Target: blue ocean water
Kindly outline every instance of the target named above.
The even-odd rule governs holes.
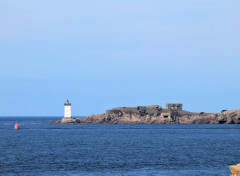
[[[0,118],[0,175],[69,175],[142,175],[179,176],[210,175],[223,176],[230,175],[228,165],[240,163],[240,154],[239,150],[240,142],[240,125],[169,125],[147,124],[126,124],[122,125],[116,124],[106,124],[50,125],[47,123],[58,118],[18,118],[21,130],[13,130],[16,119],[10,118]]]

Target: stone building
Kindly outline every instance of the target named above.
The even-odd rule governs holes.
[[[161,112],[161,117],[164,118],[172,119],[170,118],[172,117],[170,112],[163,112],[162,114]]]
[[[166,104],[166,109],[171,110],[175,110],[182,111],[182,108],[183,104]]]
[[[153,105],[149,106],[145,106],[129,107],[124,107],[114,108],[110,110],[108,110],[105,112],[110,114],[112,113],[117,114],[126,113],[130,114],[137,113],[141,115],[149,114],[152,115],[157,115],[161,113],[162,109],[163,108],[159,105]]]
[[[182,104],[166,104],[166,109],[164,109],[159,105],[144,106],[130,107],[120,107],[111,109],[106,111],[107,114],[116,114],[120,116],[121,116],[124,114],[137,114],[141,116],[145,116],[148,115],[153,116],[157,116],[163,118],[171,119],[174,120],[182,111]]]

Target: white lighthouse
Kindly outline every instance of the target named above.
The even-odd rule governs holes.
[[[64,119],[71,119],[72,115],[71,117],[71,103],[69,103],[68,99],[66,103],[64,103]]]

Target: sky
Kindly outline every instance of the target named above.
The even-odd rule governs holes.
[[[240,0],[234,0],[105,0],[20,0],[0,0],[0,116],[63,116],[64,103],[68,98],[72,105],[72,116],[82,116],[103,113],[108,109],[125,106],[134,107],[140,105],[160,105],[164,107],[166,103],[183,103],[183,109],[195,112],[219,112],[224,109],[240,109],[240,24]]]

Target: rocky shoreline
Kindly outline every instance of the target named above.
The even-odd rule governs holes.
[[[88,116],[85,118],[65,118],[55,121],[49,123],[51,124],[240,124],[240,109],[232,110],[229,111],[225,110],[220,113],[203,113],[205,112],[198,113],[194,113],[187,111],[181,109],[182,104],[171,104],[167,104],[166,109],[163,109],[160,105],[148,106],[140,106],[132,108],[128,108],[124,107],[120,108],[114,108],[111,110],[107,110],[105,113]]]

